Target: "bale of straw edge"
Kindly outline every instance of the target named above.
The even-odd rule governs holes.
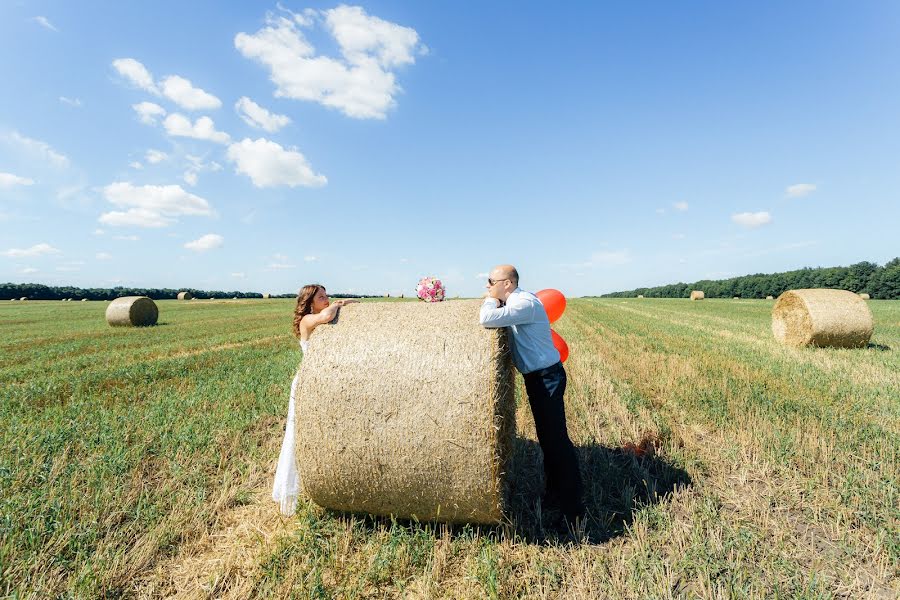
[[[297,458],[304,490],[315,503],[334,510],[459,523],[499,523],[506,503],[507,464],[515,427],[514,375],[506,330],[482,328],[478,322],[480,300],[433,303],[370,303],[342,308],[338,324],[318,328],[312,348],[301,365],[298,391]]]
[[[137,327],[155,325],[158,319],[158,308],[153,300],[145,296],[130,296],[117,298],[108,305],[105,315],[107,323],[111,326],[133,326]]]
[[[690,297],[691,300],[700,300],[705,299],[705,295],[703,291],[695,290],[691,292]]]
[[[864,300],[868,300],[870,299],[870,295],[867,293],[861,293],[860,292],[859,297]]]
[[[182,291],[177,294],[177,299],[180,300],[191,300],[193,297],[191,293],[186,291]]]
[[[845,290],[829,289],[801,289],[788,291],[779,296],[773,308],[772,321],[772,331],[778,341],[786,345],[800,347],[808,346],[852,348],[867,346],[874,329],[873,316],[865,301],[856,294]]]

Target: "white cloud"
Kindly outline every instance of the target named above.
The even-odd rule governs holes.
[[[476,279],[480,280],[484,280],[488,278],[489,277],[489,273],[485,272],[480,272],[482,273],[478,273],[473,277]]]
[[[788,186],[785,190],[786,197],[791,198],[796,198],[808,195],[816,190],[816,184],[800,183]]]
[[[383,119],[395,103],[394,96],[400,91],[392,69],[415,62],[415,56],[428,50],[420,43],[417,31],[368,15],[361,7],[342,6],[322,12],[326,28],[338,43],[343,57],[338,59],[317,54],[300,29],[314,24],[310,12],[302,17],[291,12],[294,18],[268,16],[266,27],[253,34],[239,33],[234,38],[235,47],[247,58],[256,60],[270,69],[270,78],[276,86],[275,96],[315,102],[337,109],[350,117]]]
[[[590,260],[584,264],[585,267],[614,266],[623,265],[628,263],[632,260],[628,250],[618,250],[616,251],[602,251],[592,253]]]
[[[39,243],[29,248],[21,249],[13,248],[3,252],[4,256],[15,258],[35,257],[52,254],[59,254],[61,251],[46,243]]]
[[[67,168],[69,165],[69,159],[65,156],[57,152],[48,144],[42,141],[29,138],[14,131],[9,134],[5,135],[3,139],[19,148],[19,149],[33,157],[50,162],[54,167],[61,168]]]
[[[133,161],[129,163],[130,167],[137,170],[141,170],[144,168],[142,164],[138,161]]]
[[[213,212],[209,204],[205,199],[185,191],[178,185],[159,186],[147,185],[137,187],[127,182],[116,182],[103,188],[104,197],[115,206],[127,208],[127,211],[113,211],[100,215],[99,222],[114,226],[164,227],[177,222],[177,217],[185,215],[192,216],[211,216]]]
[[[176,137],[186,137],[203,140],[207,140],[224,144],[229,142],[230,137],[227,133],[221,132],[216,130],[213,120],[206,116],[198,118],[196,122],[192,123],[189,118],[177,113],[174,113],[167,116],[164,122],[165,129],[169,135]]]
[[[139,237],[135,235],[118,235],[113,237],[113,239],[124,241],[139,241]]]
[[[96,253],[95,258],[98,260],[108,260],[112,258],[112,255],[109,254],[105,252],[98,252],[100,253]]]
[[[275,254],[271,257],[276,261],[281,262],[286,262],[290,259],[287,255],[279,254]]]
[[[112,65],[119,74],[137,87],[156,95],[160,95],[160,91],[155,84],[152,76],[143,64],[132,58],[121,58],[113,60]]]
[[[679,201],[681,202],[677,202],[673,203],[673,208],[674,206],[675,210],[683,212],[688,210],[688,203],[684,201]]]
[[[148,163],[152,164],[156,164],[168,159],[168,155],[164,152],[158,150],[152,149],[148,149],[145,154],[145,159]]]
[[[187,184],[192,186],[196,186],[198,182],[198,172],[193,170],[187,170],[183,175],[183,179]]]
[[[38,269],[31,267],[26,267],[22,269],[21,268],[20,273],[25,274],[29,274],[38,272]]]
[[[203,110],[216,109],[221,107],[221,101],[216,97],[199,88],[193,86],[190,80],[176,75],[164,78],[161,82],[162,91],[165,96],[183,108],[190,110]]]
[[[287,125],[291,122],[290,118],[286,116],[272,113],[257,104],[247,97],[241,97],[235,105],[236,110],[244,122],[253,127],[260,128],[271,133],[276,132]]]
[[[91,233],[96,236],[103,235],[105,234],[105,231],[103,229],[97,228]]]
[[[70,106],[78,108],[82,107],[82,103],[80,99],[76,98],[69,98],[64,96],[60,96],[59,101]]]
[[[681,233],[674,233],[676,234],[672,234],[672,239],[677,240],[682,240],[686,238],[685,234]]]
[[[241,272],[234,272],[230,274],[230,276],[236,278],[241,278],[241,279],[246,277],[245,273]]]
[[[141,122],[150,125],[155,125],[158,118],[166,115],[166,110],[160,105],[150,102],[145,101],[140,103],[132,105],[132,107],[138,115]]]
[[[745,227],[754,228],[771,223],[772,222],[772,218],[769,212],[763,211],[759,212],[743,212],[732,215],[732,221]]]
[[[60,31],[44,16],[34,16],[32,20],[47,29],[56,32]]]
[[[304,257],[304,261],[307,262],[313,262],[318,260],[318,257],[310,255]]]
[[[35,183],[33,179],[18,176],[13,174],[0,172],[0,189],[7,188],[11,188],[15,186],[29,186]]]
[[[195,240],[184,244],[184,247],[191,250],[199,252],[207,251],[222,246],[224,242],[223,236],[216,234],[206,234]]]
[[[245,137],[241,142],[230,144],[226,155],[230,161],[236,164],[236,172],[248,175],[256,187],[271,187],[280,185],[313,187],[324,186],[328,179],[322,174],[315,174],[303,155],[298,151],[285,149],[275,142],[260,138],[255,141]]]
[[[283,270],[296,268],[296,265],[291,264],[277,263],[270,263],[267,268],[269,270]]]

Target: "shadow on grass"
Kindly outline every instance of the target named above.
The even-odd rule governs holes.
[[[629,450],[595,444],[576,447],[584,483],[585,518],[577,535],[565,528],[557,511],[544,509],[542,505],[543,481],[542,451],[537,441],[516,437],[510,459],[507,522],[497,526],[461,525],[413,521],[326,511],[338,520],[352,521],[370,532],[385,527],[405,530],[407,534],[441,536],[446,530],[455,538],[472,536],[476,534],[534,544],[555,544],[562,543],[601,544],[625,534],[636,513],[644,507],[660,502],[675,491],[692,483],[687,472],[662,458],[652,455],[652,450],[640,456]]]
[[[871,343],[867,344],[867,349],[871,350],[884,351],[890,351],[891,347],[886,345]]]

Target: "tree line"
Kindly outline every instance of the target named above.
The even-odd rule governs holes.
[[[601,297],[633,297],[640,295],[649,298],[688,298],[692,290],[702,290],[706,298],[730,298],[734,297],[763,299],[770,295],[776,297],[787,290],[811,288],[832,288],[843,289],[858,293],[868,293],[872,299],[900,299],[900,256],[881,266],[871,262],[861,262],[849,266],[808,268],[779,273],[749,275],[720,280],[703,280],[692,283],[677,283],[605,294]]]
[[[208,291],[189,288],[172,289],[168,288],[139,288],[125,287],[103,288],[83,288],[71,286],[50,286],[33,283],[2,283],[0,287],[0,299],[7,300],[25,297],[31,300],[61,300],[70,297],[73,301],[88,300],[111,300],[124,296],[147,296],[154,300],[177,299],[178,292],[187,291],[195,298],[201,299],[254,298],[262,298],[264,294],[257,292],[225,291]],[[350,297],[354,298],[365,297],[360,295],[336,293],[328,295],[338,298]],[[271,294],[271,298],[294,298],[295,294]]]

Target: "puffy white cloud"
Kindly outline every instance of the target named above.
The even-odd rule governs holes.
[[[286,149],[275,142],[262,138],[255,140],[245,138],[241,142],[230,144],[226,155],[230,161],[236,164],[236,172],[247,174],[258,188],[271,187],[279,185],[317,187],[327,184],[327,178],[323,175],[315,174],[303,155],[299,151]]]
[[[279,263],[271,263],[265,268],[268,270],[284,270],[296,268],[296,265],[291,264]]]
[[[485,280],[489,277],[489,273],[485,272],[480,272],[482,273],[477,273],[474,277],[479,280]]]
[[[140,120],[142,122],[149,125],[155,125],[158,118],[166,115],[166,110],[160,105],[150,102],[145,101],[140,103],[132,105]]]
[[[100,253],[96,253],[95,258],[98,260],[108,260],[112,258],[112,257],[113,256],[108,253],[104,252],[98,252]]]
[[[796,198],[805,196],[815,191],[816,189],[816,184],[800,183],[788,186],[785,191],[785,195],[790,198]]]
[[[92,234],[97,236],[106,234],[105,233],[105,231],[103,229],[97,228],[92,232]]]
[[[754,228],[771,223],[772,222],[772,218],[769,212],[763,211],[758,212],[743,212],[732,215],[732,221],[745,227]]]
[[[127,208],[127,211],[113,211],[102,214],[99,218],[100,223],[115,226],[163,227],[177,222],[177,217],[186,215],[191,216],[211,216],[213,212],[209,204],[205,199],[185,191],[178,185],[159,186],[147,185],[138,187],[126,182],[115,182],[103,188],[104,197],[117,207]]]
[[[688,203],[684,201],[679,201],[681,202],[677,202],[673,203],[673,207],[678,211],[682,211],[683,212],[688,210]]]
[[[47,143],[24,136],[14,131],[2,137],[5,141],[15,146],[20,150],[35,158],[49,162],[53,166],[59,168],[67,168],[70,164],[68,158],[62,154],[56,151]]]
[[[212,119],[206,116],[201,117],[192,123],[190,119],[178,113],[174,113],[167,116],[164,122],[164,126],[168,134],[175,137],[186,137],[203,140],[207,140],[224,144],[230,142],[230,136],[226,133],[215,130],[215,125]]]
[[[337,109],[350,117],[383,119],[394,104],[394,96],[399,90],[392,68],[414,63],[416,54],[427,50],[420,42],[416,31],[369,15],[361,8],[342,6],[323,12],[326,27],[337,42],[342,54],[340,59],[315,54],[315,50],[305,37],[300,28],[312,25],[310,15],[299,17],[293,13],[294,19],[270,16],[265,27],[254,34],[238,33],[234,40],[235,47],[247,58],[256,60],[270,69],[270,78],[276,86],[276,96],[315,102]]]
[[[31,267],[25,267],[20,270],[20,273],[25,274],[30,274],[38,272],[39,270],[35,268]]]
[[[13,258],[28,258],[60,253],[60,250],[46,243],[39,243],[29,248],[21,249],[13,248],[5,251],[2,255]]]
[[[187,170],[183,175],[183,179],[187,184],[192,186],[192,187],[197,185],[199,177],[198,176],[198,172],[193,170]]]
[[[191,250],[199,252],[207,251],[222,246],[224,242],[223,236],[216,234],[206,234],[195,240],[184,244],[184,247]]]
[[[35,184],[34,180],[9,173],[0,172],[0,189],[7,188],[11,188],[15,186],[29,186]]]
[[[156,164],[161,162],[167,159],[168,155],[164,152],[158,150],[152,149],[148,149],[145,154],[145,159],[148,163],[152,164]]]
[[[160,92],[155,83],[151,74],[142,63],[132,58],[121,58],[113,60],[112,65],[119,74],[137,87],[156,95],[160,95]]]
[[[314,262],[318,260],[318,257],[311,255],[309,255],[304,257],[304,261],[307,262]]]
[[[161,84],[163,94],[168,98],[183,108],[190,110],[201,110],[216,109],[221,106],[221,101],[216,97],[199,88],[193,86],[190,80],[176,75],[169,76],[162,80]]]
[[[138,161],[133,161],[129,163],[130,167],[137,170],[141,170],[144,168],[142,163]]]
[[[82,103],[80,99],[76,98],[69,98],[64,96],[60,96],[59,101],[70,106],[78,108],[82,107]]]
[[[241,97],[235,105],[236,110],[244,122],[253,127],[260,128],[271,133],[276,132],[291,122],[290,118],[286,116],[272,113],[257,104],[247,97]]]
[[[36,16],[32,18],[32,20],[47,29],[56,32],[60,31],[44,16]]]
[[[124,241],[139,241],[139,237],[135,235],[118,235],[113,238],[114,239]]]

